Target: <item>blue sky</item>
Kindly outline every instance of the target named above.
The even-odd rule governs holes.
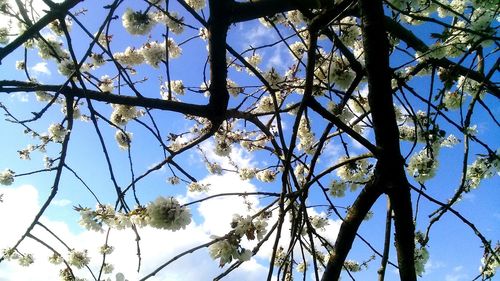
[[[140,230],[144,266],[139,276],[143,276],[155,267],[185,249],[209,241],[211,235],[224,235],[230,228],[229,224],[233,213],[247,214],[241,198],[223,198],[191,206],[194,222],[185,230],[177,232],[160,231],[147,228]],[[424,275],[420,280],[441,280],[450,281],[471,280],[477,275],[483,250],[480,242],[469,228],[449,213],[433,228],[429,246],[430,258]],[[96,258],[91,267],[99,265],[96,250],[104,241],[104,234],[87,232],[78,224],[79,216],[71,207],[75,205],[93,207],[96,203],[92,196],[69,172],[65,170],[59,192],[53,204],[43,216],[42,222],[49,226],[76,248],[88,248]],[[0,248],[8,247],[14,242],[49,194],[54,172],[16,178],[12,186],[0,188],[0,194],[4,194],[4,203],[0,203],[0,222],[9,227],[0,243]],[[67,162],[93,190],[102,202],[115,203],[115,193],[97,136],[91,123],[75,120]],[[477,190],[465,196],[454,208],[471,221],[488,238],[498,242],[500,238],[499,176],[483,182]],[[245,191],[280,191],[279,183],[266,184],[255,180],[242,182],[235,173],[226,173],[221,176],[208,176],[199,151],[193,150],[175,158],[179,164],[187,168],[200,181],[212,184],[208,195],[222,192]],[[32,138],[22,133],[22,127],[2,121],[0,127],[4,137],[0,139],[1,154],[0,169],[9,168],[19,174],[43,167],[43,155],[37,152],[32,153],[30,161],[18,159],[17,151],[34,142]],[[428,193],[441,201],[446,201],[459,185],[463,142],[452,148],[442,148],[440,156],[440,166],[436,177],[426,183]],[[184,54],[181,58],[170,60],[171,80],[182,79],[187,86],[198,87],[202,82],[207,51],[203,40],[197,38],[181,46]],[[205,248],[176,262],[159,274],[158,280],[206,280],[208,275],[212,278],[225,269],[217,269],[218,262],[211,260]],[[58,268],[46,262],[47,251],[32,241],[28,241],[20,247],[35,254],[35,264],[22,272],[17,264],[2,262],[0,266],[0,280],[47,280],[48,276],[57,276]],[[136,122],[130,122],[126,130],[133,132],[132,154],[135,172],[138,176],[163,159],[163,154],[151,135]],[[184,184],[173,186],[165,182],[170,175],[168,169],[163,168],[138,183],[137,188],[141,202],[145,204],[159,196],[177,195],[184,202],[199,199],[201,195],[187,192]],[[256,21],[231,26],[227,42],[240,52],[246,48],[277,41],[277,35]],[[136,279],[135,235],[130,231],[117,231],[110,234],[117,251],[109,257],[118,271],[124,272],[131,281]],[[127,153],[119,149],[114,140],[115,129],[100,122],[100,128],[107,143],[118,183],[123,186],[130,182]],[[386,201],[381,197],[372,210],[376,214],[361,226],[360,234],[381,252],[383,243]],[[37,102],[33,93],[12,95],[2,94],[0,102],[20,118],[30,118],[30,113],[40,110],[45,104]],[[264,280],[267,271],[270,248],[265,248],[249,262],[244,264],[240,271],[230,275],[229,280]],[[157,70],[147,65],[137,67],[138,74],[133,79],[150,78],[136,87],[147,97],[160,97],[159,78],[166,79],[165,68]],[[54,63],[50,61],[45,65],[37,56],[35,51],[28,51],[30,65],[33,75],[41,82],[55,84],[63,82]],[[263,61],[259,66],[263,71],[273,67],[285,72],[292,57],[282,43],[262,51]],[[478,137],[496,149],[498,145],[499,128],[493,125],[485,112],[477,110],[472,123],[478,125]],[[140,47],[146,40],[144,36],[127,36],[119,19],[113,22],[110,31],[115,36],[111,46],[114,52],[124,51],[127,46]],[[268,152],[249,153],[236,146],[230,158],[241,166],[261,167],[271,164]],[[178,114],[154,112],[163,133],[187,130],[190,124]],[[25,79],[22,72],[15,70],[15,61],[22,57],[22,50],[18,50],[2,61],[0,67],[1,79]],[[40,121],[31,125],[43,133],[52,122],[59,122],[64,118],[57,104],[51,108]],[[358,238],[348,258],[362,262],[374,254]],[[427,215],[436,209],[435,205],[421,198],[417,229],[425,230],[428,220]],[[341,145],[334,143],[327,148],[319,168],[326,167],[343,155]],[[240,85],[259,85],[255,78],[231,69],[228,77]],[[103,17],[101,9],[92,10],[92,3],[84,3],[92,11],[81,17],[93,33],[98,27],[92,19]],[[367,270],[354,274],[357,280],[372,280],[379,265],[379,259],[375,259]],[[228,167],[228,160],[211,153],[214,141],[210,140],[202,145],[209,159],[218,161]],[[333,214],[324,234],[333,240],[340,223]],[[189,93],[182,97],[183,101],[203,104],[209,101],[199,93]],[[334,202],[340,206],[349,206],[360,189]],[[425,96],[429,91],[424,80],[418,80],[412,86]],[[193,30],[188,30],[180,35],[171,35],[178,43],[198,33]],[[105,116],[111,115],[111,106],[95,102],[96,107]],[[497,99],[487,96],[484,103],[492,105],[493,113],[498,117]],[[48,156],[57,157],[60,144],[51,144],[48,149]],[[144,6],[130,1],[120,7],[118,16],[128,7],[140,8]],[[285,133],[290,134],[293,117],[284,116]],[[309,202],[323,202],[320,192],[313,190]],[[475,160],[475,154],[485,152],[472,145],[468,164]],[[396,270],[389,266],[386,280],[398,280]],[[366,152],[348,138],[353,154]],[[323,122],[311,113],[314,128],[322,129]],[[110,73],[110,68],[103,68],[93,72],[96,77]],[[158,39],[163,31],[158,25],[152,32],[152,38]],[[326,208],[318,207],[311,209],[312,214],[326,214]],[[198,23],[189,15],[183,14],[187,23],[199,27]],[[74,23],[75,38],[87,38]],[[53,240],[39,229],[35,229],[38,236]],[[411,148],[411,143],[403,143],[403,155]],[[446,126],[443,129],[460,137],[458,132]],[[83,51],[86,44],[76,44],[79,53]],[[230,100],[230,107],[239,103],[240,98]],[[391,249],[391,261],[396,262],[395,250]],[[419,26],[417,34],[430,31]],[[173,1],[170,8],[180,11]],[[255,208],[263,205],[254,199]],[[393,63],[397,64],[402,57],[397,57]],[[130,205],[134,204],[132,197],[128,197]],[[427,43],[431,39],[422,34]],[[426,109],[422,104],[416,109]]]

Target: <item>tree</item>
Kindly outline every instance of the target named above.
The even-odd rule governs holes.
[[[60,275],[63,280],[76,280],[84,266],[95,280],[101,280],[114,268],[106,262],[113,232],[128,231],[136,234],[138,272],[141,267],[141,230],[152,227],[168,232],[181,231],[195,222],[194,205],[219,198],[243,198],[248,205],[248,213],[234,215],[227,233],[181,252],[140,276],[145,281],[178,259],[206,248],[222,269],[217,280],[231,273],[267,247],[271,250],[267,262],[267,278],[329,280],[352,279],[369,265],[380,280],[384,280],[388,265],[397,269],[400,280],[415,280],[424,273],[435,226],[445,218],[453,217],[483,249],[483,255],[475,257],[481,266],[476,279],[492,279],[500,260],[498,232],[485,234],[467,216],[467,208],[482,208],[460,200],[466,195],[475,193],[483,179],[494,177],[499,170],[498,129],[498,100],[499,38],[496,32],[499,13],[496,1],[324,0],[309,1],[263,0],[246,2],[190,0],[164,1],[112,1],[96,3],[68,0],[58,3],[47,0],[41,2],[0,0],[4,26],[0,30],[0,59],[4,69],[0,86],[5,128],[17,127],[32,138],[29,147],[3,147],[5,156],[14,150],[23,161],[44,156],[44,166],[33,160],[21,170],[6,168],[0,175],[2,185],[45,174],[51,178],[49,195],[19,239],[3,251],[2,264],[16,262],[28,267],[35,259],[23,245],[30,239],[50,250],[52,263],[62,263]],[[87,253],[67,244],[41,220],[59,194],[77,180],[82,196],[93,196],[98,207],[75,205],[82,227],[107,237],[98,262],[92,266]],[[187,155],[198,155],[210,173],[223,178],[238,174],[242,184],[251,182],[259,187],[253,192],[208,193],[213,187],[199,180],[206,176],[188,166]],[[85,160],[72,158],[85,145],[77,131],[92,128],[101,163],[92,164],[107,171],[100,188],[86,182],[95,180],[82,174]],[[373,213],[386,212],[380,242],[366,236],[359,229]],[[267,38],[242,47],[242,30],[263,24]],[[189,191],[144,190],[146,185],[165,186],[157,180],[160,173],[167,173],[169,184],[185,183]],[[362,262],[347,260],[355,241],[368,246],[372,257]],[[25,93],[41,102],[18,107],[7,97]],[[249,153],[262,160],[250,164],[235,160],[235,151]],[[37,77],[35,64],[60,73],[58,78]],[[290,57],[278,63],[269,54],[289,51]],[[326,223],[339,221],[338,234],[325,230]],[[53,236],[51,241],[37,236],[35,229],[43,229]],[[438,169],[439,160],[448,161],[446,169]],[[386,211],[375,206],[386,198]],[[449,147],[454,155],[439,153]],[[151,161],[151,154],[161,158],[160,162]],[[4,165],[18,161],[6,157]],[[19,73],[10,72],[14,61]],[[122,153],[110,139],[113,134]],[[483,131],[476,127],[475,122],[483,124]],[[483,218],[492,219],[493,214],[484,214]]]

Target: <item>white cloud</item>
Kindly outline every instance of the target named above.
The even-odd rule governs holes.
[[[51,75],[51,71],[48,69],[47,64],[46,62],[40,62],[36,64],[30,68],[37,73],[45,74],[46,75]]]
[[[136,236],[132,230],[114,231],[110,233],[108,244],[115,247],[115,251],[105,259],[115,266],[115,273],[122,272],[131,281],[140,279],[182,252],[212,240],[211,235],[223,236],[231,230],[230,223],[234,213],[242,215],[253,214],[263,206],[255,196],[249,196],[245,199],[240,196],[223,196],[191,205],[191,210],[199,215],[194,218],[196,222],[191,223],[185,230],[174,232],[159,230],[147,227],[138,230],[142,262],[141,270],[137,272],[138,267]],[[9,226],[8,231],[3,231],[0,243],[0,249],[11,247],[25,230],[34,217],[40,206],[37,189],[33,186],[26,185],[18,187],[1,188],[0,193],[4,194],[4,202],[0,204],[0,225]],[[59,271],[63,267],[49,264],[47,258],[53,253],[32,239],[26,238],[19,248],[22,253],[32,253],[36,262],[28,268],[22,268],[14,261],[0,263],[0,281],[6,280],[27,281],[57,280]],[[195,252],[187,254],[160,271],[155,277],[147,280],[210,280],[228,268],[219,268],[218,263],[209,257],[207,249],[201,249]],[[106,234],[86,231],[75,233],[69,222],[55,221],[42,216],[41,221],[72,248],[79,250],[87,249],[92,261],[90,267],[97,273],[103,257],[98,254],[98,248],[105,243]],[[210,190],[204,194],[187,193],[182,201],[193,201],[209,195],[233,192],[254,192],[263,187],[273,189],[273,184],[258,183],[259,188],[249,181],[241,181],[236,173],[227,173],[222,176],[211,175],[200,181],[211,185]],[[275,234],[273,234],[254,259],[246,263],[230,274],[226,280],[265,280]],[[41,227],[36,226],[32,233],[65,256],[69,253],[65,247]],[[332,242],[338,233],[340,222],[329,220],[330,224],[323,230],[317,231]],[[290,222],[285,218],[280,244],[286,247],[290,241]],[[75,270],[76,276],[93,279],[87,270]],[[244,248],[253,248],[257,241],[248,241],[244,238],[242,242]],[[269,222],[268,230],[278,218],[275,210]],[[55,201],[56,205],[70,204],[66,199]],[[242,156],[237,161],[241,164],[250,161]],[[312,208],[308,210],[310,216],[319,214]],[[63,211],[74,212],[69,208],[58,207]],[[244,202],[250,203],[253,208],[248,209]],[[105,279],[113,276],[108,274]],[[297,247],[297,257],[300,251]],[[10,216],[4,214],[15,214]]]
[[[136,237],[132,230],[111,231],[108,244],[115,247],[115,251],[107,257],[107,261],[115,266],[116,272],[123,272],[128,280],[134,281],[151,272],[163,263],[171,259],[181,252],[211,240],[203,225],[197,225],[193,223],[184,230],[172,232],[148,228],[139,229],[142,262],[141,271],[137,273]],[[0,224],[9,226],[8,231],[3,231],[0,245],[2,249],[13,245],[25,230],[40,207],[37,189],[28,185],[15,188],[1,188],[0,193],[4,194],[4,202],[0,204]],[[0,280],[34,281],[51,280],[57,280],[59,271],[62,267],[49,264],[47,258],[52,252],[28,237],[18,249],[23,253],[32,253],[36,262],[28,268],[22,268],[14,261],[5,261],[0,264]],[[202,249],[196,252],[185,256],[158,273],[156,277],[148,280],[205,280],[209,277],[213,278],[227,268],[220,269],[217,262],[209,258],[207,249]],[[102,261],[97,249],[105,243],[105,233],[88,232],[72,233],[66,223],[42,217],[41,221],[70,246],[78,250],[87,249],[92,260],[90,265],[93,270],[97,270]],[[229,275],[229,280],[264,280],[267,269],[254,260],[243,265],[240,269]],[[66,256],[67,250],[53,237],[40,227],[35,227],[33,234],[53,247]],[[87,270],[76,270],[75,275],[92,279]],[[7,216],[8,213],[16,215]]]
[[[463,266],[458,266],[454,268],[453,267],[453,271],[445,276],[445,281],[456,281],[469,280],[471,279],[468,274],[464,273],[463,270]]]
[[[53,200],[51,204],[55,206],[64,207],[72,203],[72,201],[67,199],[61,199],[57,200]]]
[[[286,48],[282,48],[278,47],[279,48],[275,48],[274,51],[271,56],[268,60],[266,66],[268,68],[274,67],[276,69],[281,72],[282,71],[286,70],[286,64],[284,63],[283,54],[283,50],[286,50]]]
[[[23,92],[18,92],[10,94],[10,98],[15,99],[20,102],[29,102],[29,97],[27,93]]]
[[[243,45],[245,48],[249,45],[253,46],[255,47],[264,43],[268,43],[272,41],[272,40],[276,38],[276,36],[273,32],[269,32],[269,28],[265,27],[261,24],[257,24],[254,28],[248,29],[247,28],[248,31],[243,35],[246,40]]]

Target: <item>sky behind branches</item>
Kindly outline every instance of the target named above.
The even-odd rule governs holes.
[[[112,231],[109,243],[117,248],[109,258],[116,272],[122,272],[130,280],[135,280],[185,249],[210,241],[212,235],[221,236],[231,229],[230,224],[233,213],[250,214],[242,198],[229,196],[192,205],[193,221],[186,229],[175,232],[161,231],[147,227],[139,230],[141,238],[142,266],[140,275],[135,272],[137,267],[135,236],[132,231]],[[483,252],[480,242],[468,227],[448,213],[432,230],[432,239],[429,244],[430,257],[422,280],[440,280],[451,281],[470,280],[479,274],[480,258]],[[41,220],[76,250],[86,248],[94,258],[90,267],[96,268],[100,265],[97,250],[104,242],[105,234],[85,231],[78,223],[79,214],[70,207],[80,205],[92,208],[97,204],[93,197],[71,173],[65,170],[58,195]],[[36,174],[29,177],[18,177],[12,186],[0,188],[4,203],[0,203],[0,225],[5,226],[0,243],[1,249],[11,246],[19,237],[50,193],[54,172]],[[90,123],[76,120],[71,137],[67,165],[76,170],[103,202],[114,204],[115,195],[98,139]],[[498,176],[483,181],[477,190],[465,196],[454,208],[471,221],[488,237],[500,239],[500,206],[498,202],[500,181]],[[225,172],[222,176],[207,175],[200,151],[194,149],[175,158],[182,167],[187,167],[197,179],[210,185],[209,195],[228,192],[281,191],[280,183],[263,183],[256,180],[241,181],[236,173]],[[22,127],[2,121],[0,144],[2,151],[0,169],[9,168],[19,174],[40,168],[44,156],[34,152],[29,161],[19,159],[17,152],[33,142],[30,136],[22,134]],[[181,79],[191,89],[196,90],[202,84],[207,52],[204,41],[196,38],[181,45],[183,56],[170,62],[171,80]],[[156,280],[209,280],[227,268],[218,269],[218,263],[210,258],[206,248],[193,254],[189,254],[160,272]],[[27,270],[14,263],[4,262],[0,263],[0,280],[57,280],[58,270],[46,260],[51,252],[30,239],[20,247],[35,255],[35,264]],[[439,156],[440,164],[437,176],[426,183],[427,193],[444,202],[459,185],[460,179],[453,176],[460,174],[463,143],[453,148],[444,148]],[[138,183],[136,187],[143,205],[159,196],[179,196],[184,203],[199,199],[201,195],[186,191],[185,184],[173,186],[168,184],[169,171],[164,167]],[[136,173],[141,174],[163,159],[160,146],[150,146],[154,139],[145,129],[135,122],[130,122],[126,129],[134,133],[131,151]],[[241,51],[251,46],[258,46],[275,42],[279,37],[256,20],[230,26],[228,43],[236,50]],[[228,280],[264,280],[267,274],[271,249],[269,245],[230,275]],[[374,217],[362,225],[359,234],[377,249],[382,249],[386,202],[382,197],[373,207]],[[119,149],[114,140],[115,129],[100,123],[120,185],[126,185],[130,180],[127,152]],[[0,101],[15,115],[23,119],[31,117],[30,112],[38,112],[45,104],[36,101],[33,93],[16,93],[0,97]],[[29,64],[33,75],[38,81],[49,84],[63,83],[65,78],[58,74],[54,61],[43,61],[36,55],[36,51],[28,51]],[[259,51],[264,59],[259,67],[266,71],[272,67],[283,73],[293,58],[283,43]],[[146,82],[136,85],[140,92],[147,96],[160,98],[159,81],[165,82],[166,70],[161,66],[161,76],[149,65],[138,66],[136,79],[148,78]],[[126,33],[119,19],[113,22],[110,31],[113,36],[112,51],[121,52],[128,46],[140,47],[145,41],[144,36],[131,36]],[[240,167],[273,165],[266,151],[251,153],[235,148],[229,158]],[[488,126],[489,115],[479,113],[474,116],[473,124],[477,124],[479,138],[498,147],[499,128]],[[15,70],[15,62],[25,56],[20,48],[5,59],[0,66],[1,79],[25,80],[24,73]],[[173,131],[187,130],[189,126],[180,114],[155,112],[161,129]],[[79,18],[93,33],[98,29],[92,18],[104,17],[99,3],[84,3],[89,11]],[[58,106],[54,106],[33,127],[43,132],[53,122],[61,122],[63,117]],[[374,253],[358,238],[348,258],[362,263]],[[330,144],[324,151],[327,161],[319,163],[319,167],[327,167],[337,162],[343,151],[342,144]],[[229,77],[242,87],[260,85],[255,78],[230,68]],[[428,215],[437,207],[426,202],[419,207],[417,230],[425,230]],[[332,242],[335,238],[341,221],[332,216],[322,233]],[[367,270],[353,274],[357,280],[371,280],[378,268],[378,261],[370,262]],[[187,29],[182,35],[171,35],[178,44],[196,35],[199,31]],[[425,81],[416,79],[412,86],[425,97],[430,92]],[[202,93],[191,92],[182,97],[183,101],[200,103]],[[335,202],[340,206],[346,206],[358,195],[358,190]],[[351,139],[347,139],[352,153],[357,155],[367,152]],[[109,105],[95,102],[96,108],[108,117],[112,110]],[[229,167],[228,160],[208,152],[206,157]],[[321,132],[319,116],[310,114],[314,132]],[[316,206],[310,210],[312,215],[327,215],[326,206]],[[284,117],[283,126],[286,134],[290,134],[293,117]],[[317,189],[311,191],[310,202],[320,201],[323,194]],[[399,278],[394,267],[388,266],[387,280],[395,280]],[[75,38],[85,38],[82,42],[90,41],[74,22]],[[50,241],[55,240],[38,226],[34,232]],[[182,14],[189,25],[201,27],[189,14]],[[157,25],[151,35],[156,39],[161,38],[163,28]],[[202,145],[205,151],[212,152],[214,145],[212,139]],[[130,3],[122,6],[117,14],[121,15],[126,7],[138,8],[143,6]],[[48,153],[57,153],[60,144],[49,144]],[[468,163],[472,162],[480,151],[473,146]],[[404,156],[411,151],[412,143],[405,143],[402,148]],[[75,42],[76,52],[84,52],[88,46]],[[109,69],[105,67],[95,72],[96,76],[108,74]],[[248,197],[255,207],[264,206],[254,197]],[[393,65],[408,59],[402,56],[394,58]],[[236,106],[240,100],[231,98],[230,107]],[[498,102],[492,97],[486,96],[485,103]],[[499,115],[499,107],[492,106],[495,116]],[[395,263],[395,254],[392,248],[390,260]],[[53,276],[47,276],[47,268],[51,268]],[[172,10],[180,11],[173,1]],[[452,127],[443,129],[453,134]],[[283,237],[285,246],[290,237]],[[426,110],[422,103],[417,109]],[[373,140],[373,135],[367,134],[368,139]],[[499,78],[497,73],[492,81]],[[289,44],[297,39],[291,38]]]

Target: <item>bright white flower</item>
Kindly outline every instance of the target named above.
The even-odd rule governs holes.
[[[130,34],[135,35],[144,35],[150,32],[156,22],[152,18],[148,13],[144,13],[141,11],[133,11],[132,9],[128,8],[125,12],[122,17],[122,23],[125,28]]]
[[[93,70],[94,69],[96,69],[101,66],[105,64],[106,61],[105,60],[101,54],[93,53],[91,53],[90,57],[92,62],[91,62]]]
[[[1,45],[5,45],[9,43],[9,29],[6,27],[1,27],[0,30],[0,43]]]
[[[0,173],[0,184],[3,185],[10,185],[14,182],[14,178],[15,172],[9,169],[6,169]]]
[[[302,59],[303,56],[306,52],[307,54],[307,46],[301,41],[297,41],[289,46],[290,48],[291,54],[294,59]]]
[[[349,87],[355,76],[355,74],[349,67],[349,65],[346,59],[334,54],[331,59],[331,61],[325,61],[323,66],[314,73],[319,75],[318,77],[324,76],[324,74],[328,74],[328,82],[334,84],[341,89],[345,90]],[[319,72],[325,73],[321,75]]]
[[[460,142],[461,141],[452,134],[450,134],[446,139],[442,140],[440,146],[442,147],[446,147],[450,148],[454,146]]]
[[[169,12],[165,13],[161,11],[158,11],[160,12],[154,14],[154,18],[158,23],[162,23],[166,25],[169,29],[169,30],[175,34],[180,34],[184,31],[183,18],[180,16],[175,12]]]
[[[16,251],[15,249],[10,248],[6,248],[2,250],[3,257],[8,261],[15,260],[20,258],[20,256]]]
[[[230,94],[235,97],[240,93],[244,92],[243,91],[243,89],[236,84],[237,83],[229,79],[227,79],[227,85],[229,94]]]
[[[358,114],[363,114],[370,111],[369,103],[367,98],[362,96],[353,96],[350,100],[349,98],[348,104],[349,108],[354,112]]]
[[[205,192],[209,190],[208,185],[199,183],[197,182],[191,182],[188,186],[188,191],[191,192]]]
[[[168,178],[167,177],[167,182],[172,185],[176,185],[180,183],[180,181],[179,177],[175,176],[173,176]]]
[[[127,49],[122,53],[115,53],[113,56],[120,64],[133,66],[136,65],[142,64],[144,61],[144,57],[141,52],[140,50],[131,47],[127,47]]]
[[[444,106],[449,109],[454,109],[458,108],[463,105],[464,101],[464,96],[460,91],[456,91],[450,92],[449,91],[444,94],[443,101]]]
[[[166,56],[165,47],[164,43],[159,43],[156,41],[152,41],[154,42],[147,43],[142,47],[141,47],[140,51],[144,58],[146,62],[147,63],[155,68],[159,68],[159,63],[166,59]]]
[[[468,190],[472,189],[477,188],[482,180],[484,179],[493,177],[496,173],[500,174],[500,154],[497,150],[497,155],[492,155],[488,157],[479,157],[471,164],[467,166],[466,175],[467,182],[467,186]]]
[[[342,180],[349,183],[351,190],[355,190],[359,184],[367,181],[371,176],[371,172],[370,165],[366,159],[361,159],[354,162],[351,162],[342,166],[338,168],[337,172],[337,176]],[[346,161],[349,158],[343,157],[339,158],[339,163]]]
[[[166,198],[162,197],[158,197],[154,202],[150,203],[147,207],[147,213],[150,218],[150,222],[149,222],[152,227],[166,229],[176,231],[182,228],[183,230],[191,221],[191,215],[189,209],[180,205],[176,198],[170,197]]]
[[[186,3],[192,8],[197,11],[203,9],[205,6],[206,5],[205,0],[186,0]]]
[[[109,274],[113,272],[114,268],[115,267],[111,264],[105,263],[104,264],[102,269],[104,274]]]
[[[61,36],[64,35],[64,30],[62,25],[59,19],[56,19],[49,24],[49,28],[57,35]],[[72,24],[72,20],[71,22],[70,18],[66,18],[65,21],[66,27],[68,32],[72,31],[71,30]]]
[[[214,152],[217,155],[222,157],[229,156],[232,150],[231,145],[227,140],[225,141],[217,141],[216,144]]]
[[[112,246],[110,246],[106,244],[106,245],[101,246],[99,249],[99,253],[107,255],[111,254],[114,250],[114,247]]]
[[[231,237],[230,239],[224,240],[219,241],[209,246],[209,253],[213,260],[220,259],[219,264],[221,267],[228,263],[230,263],[233,259],[237,259],[241,261],[246,261],[250,259],[252,255],[252,251],[243,248],[239,249],[239,245],[238,241],[230,241]]]
[[[124,228],[125,227],[131,227],[126,225],[127,223],[135,225],[139,227],[143,227],[148,226],[151,220],[150,216],[149,216],[147,208],[139,207],[130,212],[128,215],[124,215],[124,217],[128,217],[128,221],[124,219],[122,223]]]
[[[184,95],[185,93],[185,88],[183,84],[182,80],[171,80],[170,83],[170,90],[174,93],[180,95]],[[161,86],[161,95],[163,99],[168,100],[169,94],[169,86],[168,82],[165,82],[165,84]]]
[[[256,174],[256,169],[252,168],[242,168],[240,169],[239,170],[239,175],[241,180],[249,180],[254,178]]]
[[[53,141],[58,142],[62,142],[68,132],[62,125],[58,123],[53,123],[55,124],[51,124],[48,129],[49,136]]]
[[[68,59],[63,59],[58,65],[58,72],[62,75],[69,77],[75,74],[77,67],[72,60]]]
[[[311,122],[303,115],[300,120],[298,129],[297,134],[298,137],[300,142],[297,147],[299,149],[309,154],[313,154],[315,152],[315,148],[313,146],[315,142],[316,142],[314,133],[311,130]]]
[[[423,149],[411,157],[407,168],[408,171],[417,181],[422,182],[434,177],[436,170],[438,166],[437,154],[437,150]]]
[[[265,169],[267,170],[260,171],[256,174],[256,178],[261,181],[264,182],[272,182],[275,180],[276,174],[275,172],[269,169]]]
[[[115,229],[120,230],[130,228],[132,225],[131,215],[130,217],[129,215],[119,212],[118,211],[115,215],[111,225],[110,226]]]
[[[38,48],[38,52],[39,56],[43,59],[56,58],[61,59],[65,59],[69,58],[69,57],[68,53],[64,50],[62,48],[62,44],[59,40],[54,37],[50,36],[46,36],[44,40],[37,40],[36,43]]]
[[[172,38],[168,38],[168,40],[161,43],[159,43],[156,41],[150,42],[141,47],[140,51],[144,58],[146,62],[150,65],[155,68],[159,67],[160,62],[166,60],[166,54],[168,50],[169,58],[175,58],[179,57],[182,51]]]
[[[98,221],[96,217],[96,213],[92,210],[88,208],[82,208],[78,210],[80,214],[81,218],[79,221],[79,224],[84,227],[88,230],[97,231],[103,231],[102,228],[102,222]]]
[[[302,14],[300,11],[296,10],[292,10],[292,11],[287,12],[287,19],[292,23],[296,25],[297,25],[303,22],[304,19]]]
[[[54,264],[55,265],[61,264],[63,261],[63,260],[62,256],[56,253],[53,253],[48,259],[50,263]]]
[[[429,258],[429,254],[425,246],[424,247],[416,248],[415,251],[415,269],[416,273],[418,276],[422,276],[424,274],[425,270],[425,266]]]
[[[314,216],[310,218],[311,225],[315,228],[324,230],[325,228],[329,223],[328,218],[326,218],[319,216]]]
[[[104,75],[103,77],[102,75],[99,84],[99,89],[103,92],[112,92],[114,88],[114,83],[112,79],[107,75]]]
[[[344,265],[345,269],[349,270],[351,272],[358,272],[362,270],[362,269],[361,265],[357,262],[353,260],[346,260],[345,262],[344,260]]]
[[[208,172],[211,174],[221,175],[223,170],[222,171],[222,167],[217,163],[211,163],[207,162],[206,165]]]
[[[479,269],[484,279],[482,280],[491,280],[488,278],[492,278],[495,275],[497,270],[500,266],[500,261],[496,258],[500,256],[500,245],[497,244],[497,245],[493,251],[494,251],[495,255],[489,251],[481,258],[481,265]]]
[[[111,120],[115,125],[122,126],[127,125],[128,121],[132,119],[140,116],[140,114],[136,109],[134,106],[125,105],[113,104],[112,103],[113,111],[110,118]]]
[[[308,265],[306,262],[302,262],[298,264],[296,270],[299,272],[305,272]]]
[[[181,48],[177,45],[177,44],[172,38],[168,38],[168,40],[164,42],[164,46],[166,43],[166,47],[167,49],[169,54],[169,58],[176,58],[180,56],[182,52]]]
[[[124,132],[121,130],[117,130],[115,134],[115,138],[117,142],[119,147],[123,150],[126,150],[131,147],[130,146],[132,138],[132,133],[128,132]]]
[[[69,264],[74,266],[79,269],[80,269],[88,265],[90,261],[90,258],[88,257],[87,250],[81,251],[79,251],[71,250],[69,254],[68,261]]]
[[[15,66],[17,70],[24,70],[26,67],[25,62],[21,60],[18,61],[17,60]]]
[[[334,197],[343,197],[345,196],[345,192],[347,189],[347,184],[343,181],[333,180],[330,185],[330,190],[329,188],[330,194]]]
[[[32,254],[26,254],[22,256],[18,259],[18,262],[20,266],[26,267],[34,263],[34,260]]]
[[[208,41],[208,30],[205,28],[203,27],[199,29],[199,34],[200,38],[206,41],[207,39]]]

